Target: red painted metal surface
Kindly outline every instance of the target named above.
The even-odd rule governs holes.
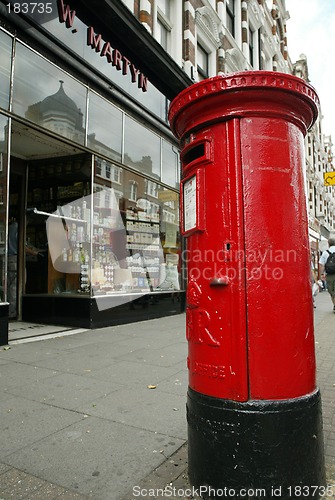
[[[183,232],[187,238],[187,249],[184,253],[188,271],[187,308],[187,324],[189,384],[192,389],[210,396],[239,401],[254,399],[285,399],[298,397],[311,393],[315,388],[315,365],[313,315],[310,285],[310,262],[307,218],[303,172],[303,138],[318,114],[318,98],[313,88],[300,79],[286,74],[258,71],[208,79],[183,91],[171,104],[169,116],[172,129],[181,142],[183,170],[181,214]]]

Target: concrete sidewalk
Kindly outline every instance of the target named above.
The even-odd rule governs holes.
[[[163,488],[168,483],[181,490],[188,487],[185,404],[187,387],[185,314],[160,319],[84,332],[73,335],[9,345],[10,349],[0,348],[0,411],[1,431],[0,458],[0,499],[25,499],[36,500],[63,499],[128,500],[144,497],[137,494],[141,488]],[[324,292],[316,297],[317,307],[315,312],[318,382],[322,392],[325,444],[328,478],[330,483],[335,483],[335,319],[328,294]],[[191,498],[180,494],[172,498]]]

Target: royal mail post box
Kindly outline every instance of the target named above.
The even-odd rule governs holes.
[[[192,485],[212,487],[211,494],[203,492],[203,498],[216,498],[215,491],[228,487],[236,490],[236,498],[242,488],[263,488],[269,498],[280,489],[281,498],[292,498],[292,487],[302,485],[307,487],[325,484],[320,395],[316,386],[312,299],[310,281],[310,256],[304,178],[304,136],[318,116],[318,98],[314,89],[304,81],[291,75],[257,70],[207,79],[184,90],[170,105],[169,118],[172,130],[180,141],[182,166],[181,199],[181,230],[187,241],[183,257],[188,272],[186,331],[189,350],[188,356],[189,384],[187,410],[189,441],[189,474]]]

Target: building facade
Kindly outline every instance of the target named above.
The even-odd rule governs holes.
[[[307,207],[309,219],[309,233],[313,267],[317,276],[318,272],[318,262],[320,253],[328,248],[327,240],[335,233],[335,197],[334,186],[328,185],[325,180],[325,174],[328,172],[334,172],[333,147],[331,136],[328,136],[323,133],[322,121],[323,115],[320,107],[318,119],[308,132],[305,141],[306,194],[307,200]],[[307,57],[302,53],[299,58],[293,65],[292,73],[308,81],[309,81],[308,65]]]
[[[283,0],[100,0],[98,8],[89,0],[54,0],[41,4],[0,0],[0,40],[2,54],[0,72],[0,160],[0,234],[1,256],[0,275],[1,301],[0,314],[5,321],[9,306],[10,318],[30,321],[91,327],[114,324],[181,312],[184,306],[183,244],[179,234],[179,178],[180,166],[178,145],[169,128],[167,117],[169,102],[184,88],[204,78],[244,70],[267,70],[306,75],[307,65],[292,64],[288,55],[286,28],[289,16]],[[322,171],[332,169],[331,139],[323,139],[320,120],[306,139],[306,180],[309,196],[311,235],[319,242],[321,233],[334,228],[333,193],[322,185]]]
[[[307,59],[303,54],[298,61],[292,62],[289,55],[289,43],[287,43],[287,27],[290,17],[284,0],[190,0],[182,2],[167,0],[162,0],[140,3],[142,10],[137,11],[132,1],[126,3],[136,16],[139,11],[139,19],[149,31],[176,60],[193,81],[221,74],[247,70],[266,70],[290,73],[309,81]],[[334,187],[325,185],[324,180],[324,173],[334,171],[331,137],[323,135],[322,124],[322,113],[320,108],[319,118],[307,135],[305,141],[307,207],[309,216],[309,231],[312,254],[316,270],[319,252],[325,248],[326,239],[335,231],[334,220]]]

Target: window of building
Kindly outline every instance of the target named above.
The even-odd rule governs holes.
[[[203,79],[208,78],[209,74],[209,55],[206,50],[202,47],[202,45],[198,43],[197,46],[197,68],[199,77],[199,81]]]
[[[259,62],[258,67],[259,65],[259,70],[262,70],[263,68],[262,48],[262,42],[261,29],[259,29],[258,31],[257,29],[258,43],[258,58]]]
[[[157,0],[157,5],[158,7],[164,15],[168,18],[170,18],[170,0]]]
[[[171,49],[171,45],[170,41],[172,28],[170,0],[157,0],[157,20],[154,31],[155,37],[157,40],[168,53]]]
[[[249,64],[253,69],[257,70],[262,68],[262,46],[261,33],[261,29],[256,27],[256,24],[249,18],[248,41]]]
[[[134,12],[134,0],[123,0],[123,1],[130,10],[133,14]]]
[[[255,32],[249,27],[248,39],[249,51],[249,61],[250,65],[254,68],[254,40]]]
[[[235,0],[227,0],[226,5],[226,9],[227,17],[226,15],[227,29],[229,30],[233,37],[235,36]]]
[[[168,51],[168,38],[169,30],[167,29],[165,24],[158,18],[157,20],[156,35],[156,39],[165,50]]]

